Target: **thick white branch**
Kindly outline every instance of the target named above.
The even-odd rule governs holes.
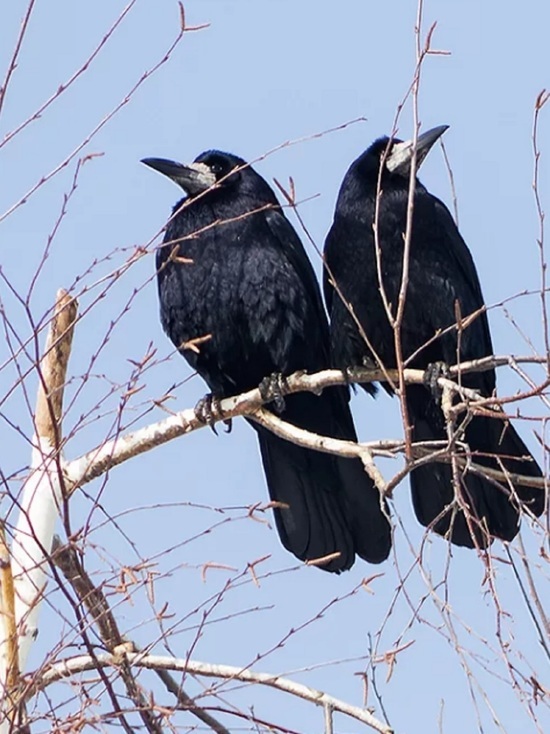
[[[78,304],[64,291],[59,291],[44,354],[39,365],[39,386],[35,417],[35,435],[33,439],[30,474],[24,486],[20,500],[20,511],[14,535],[11,552],[11,559],[15,598],[14,603],[18,637],[20,671],[24,669],[29,650],[36,636],[39,609],[46,583],[47,558],[51,549],[55,523],[61,508],[61,484],[62,460],[60,454],[60,435],[64,384]],[[6,627],[5,623],[1,629],[0,658],[3,662],[2,678],[5,683]]]
[[[61,508],[61,492],[58,473],[58,465],[53,457],[56,448],[45,438],[35,437],[35,446],[32,453],[32,472],[25,483],[21,499],[21,507],[12,545],[12,570],[14,579],[15,609],[19,641],[19,669],[24,670],[29,651],[36,636],[40,604],[46,587],[47,567],[47,558],[50,553],[55,526]]]
[[[121,650],[119,654],[99,654],[93,657],[86,655],[74,657],[52,665],[45,673],[33,676],[34,682],[30,696],[59,680],[86,671],[97,670],[98,666],[105,667],[118,666],[121,661],[121,655],[132,666],[157,670],[169,670],[188,673],[195,675],[235,680],[268,686],[298,697],[320,706],[330,706],[333,710],[347,715],[370,726],[381,734],[393,734],[393,730],[375,717],[366,709],[355,706],[315,689],[279,676],[249,670],[234,666],[211,664],[185,659],[173,658],[168,656],[148,655]]]
[[[141,454],[173,439],[203,428],[204,424],[197,418],[193,409],[185,409],[159,422],[111,440],[73,461],[65,465],[66,489],[68,493],[102,475],[113,467],[136,455]],[[307,437],[306,433],[264,411],[257,415],[269,428],[288,440],[293,440],[316,449],[361,458],[368,469],[370,451],[377,449],[383,451],[389,446],[394,447],[400,443],[382,441],[369,444],[358,445],[325,437]],[[290,376],[286,381],[285,394],[307,391],[317,393],[330,386],[343,384],[371,382],[390,379],[397,382],[398,370],[355,368],[345,375],[339,370],[325,370],[311,375],[299,373]],[[252,419],[265,402],[257,388],[240,395],[222,400],[214,422],[225,420],[241,415],[249,415]],[[493,356],[450,367],[449,374],[454,375],[483,371],[499,366],[523,363],[545,363],[544,357],[529,357]],[[466,401],[478,400],[483,407],[489,409],[495,398],[480,398],[475,391],[457,385],[451,379],[439,378],[438,383],[442,389],[446,388],[455,392]],[[403,373],[405,384],[423,384],[425,371],[406,368]],[[531,479],[524,484],[544,487],[544,480]]]

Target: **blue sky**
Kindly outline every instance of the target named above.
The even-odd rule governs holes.
[[[294,179],[302,217],[319,248],[330,225],[336,195],[346,167],[375,138],[388,132],[414,73],[416,0],[329,3],[324,0],[189,0],[185,5],[188,25],[210,24],[186,35],[171,57],[83,149],[81,155],[100,154],[84,163],[56,236],[47,244],[75,175],[77,156],[0,222],[2,247],[0,296],[13,333],[25,340],[51,306],[57,287],[74,287],[85,314],[76,332],[70,368],[67,457],[72,458],[100,443],[111,430],[133,366],[153,345],[156,363],[139,379],[141,389],[124,412],[122,423],[143,425],[166,415],[151,404],[177,383],[170,409],[191,407],[206,390],[163,335],[158,322],[153,254],[140,259],[99,301],[99,279],[124,264],[135,247],[148,243],[160,230],[180,192],[138,162],[142,157],[157,156],[189,161],[206,148],[226,149],[252,161],[292,140],[255,166],[268,181]],[[340,578],[301,567],[281,548],[274,529],[246,517],[246,507],[267,498],[254,434],[238,420],[230,437],[202,431],[131,461],[75,499],[71,519],[74,529],[85,527],[88,567],[112,585],[119,569],[155,555],[155,600],[137,588],[133,605],[111,588],[122,626],[143,646],[160,635],[155,613],[168,601],[173,654],[243,666],[261,656],[256,669],[283,673],[324,664],[296,678],[354,703],[362,703],[360,673],[367,661],[336,662],[369,655],[369,634],[381,652],[413,642],[399,657],[390,682],[384,662],[377,666],[377,682],[389,720],[397,732],[536,732],[527,712],[529,703],[513,693],[496,630],[499,623],[525,657],[513,657],[521,674],[548,669],[510,567],[494,562],[498,595],[510,617],[500,618],[485,579],[485,568],[475,554],[455,548],[450,563],[444,541],[427,538],[422,571],[415,567],[388,612],[423,536],[411,513],[407,481],[395,491],[396,537],[396,557],[378,568],[360,563]],[[432,46],[450,54],[429,56],[423,69],[418,111],[423,128],[448,123],[445,143],[457,189],[460,229],[474,254],[487,304],[539,287],[538,224],[533,195],[532,113],[537,93],[549,85],[547,38],[550,10],[544,0],[528,0],[519,6],[497,2],[432,0],[424,6],[424,33],[436,21]],[[179,28],[176,2],[137,2],[87,71],[38,119],[1,146],[0,217],[73,150],[163,55]],[[0,140],[30,115],[87,59],[125,4],[56,2],[37,3],[0,118]],[[496,353],[526,353],[543,348],[539,295],[517,298],[490,315]],[[28,464],[36,376],[1,402],[2,472],[8,477]],[[225,687],[224,697],[301,732],[321,729],[321,712],[261,691]],[[362,439],[401,436],[397,401],[358,395],[352,405]],[[202,581],[199,565],[209,560],[239,569],[267,555],[263,582],[231,588],[211,613],[224,621],[206,626],[194,645],[203,604],[236,574],[212,569]],[[64,610],[66,621],[50,611],[33,659],[37,664],[63,633],[70,636],[71,611],[54,591],[50,599]],[[26,4],[15,0],[0,10],[0,68],[5,69]],[[431,191],[451,205],[449,176],[439,147],[423,165],[421,178]],[[540,127],[542,200],[548,197],[549,123],[543,110]],[[444,580],[452,617],[447,623],[430,588]],[[13,363],[0,369],[0,395],[6,395],[17,376]],[[509,371],[499,372],[499,391],[509,395],[522,384]],[[406,105],[398,124],[401,137],[413,134],[411,104]],[[346,598],[363,578],[379,573],[370,594],[362,590]],[[528,445],[541,457],[530,423],[519,426]],[[525,526],[524,541],[535,558],[539,542]],[[337,731],[360,732],[359,724],[338,718]],[[541,731],[550,724],[547,708],[538,704]],[[287,633],[311,619],[316,620],[278,646]],[[541,402],[526,405],[528,414],[541,415]],[[30,293],[29,288],[48,246],[48,254]],[[318,619],[319,611],[336,598],[343,598]],[[371,689],[367,703],[383,714]],[[10,357],[2,339],[0,365]],[[230,517],[226,523],[204,536],[201,532]],[[318,138],[313,135],[364,118]],[[319,274],[319,255],[307,246]],[[462,655],[448,641],[456,634]],[[388,476],[396,467],[386,462],[382,468]],[[24,298],[19,302],[6,281]]]

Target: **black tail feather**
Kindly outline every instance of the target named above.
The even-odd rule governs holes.
[[[338,552],[338,557],[319,567],[337,573],[353,566],[355,554],[372,563],[378,563],[386,559],[391,547],[391,529],[386,514],[382,510],[378,493],[359,460],[342,458],[301,447],[278,437],[262,428],[255,426],[259,436],[260,449],[271,499],[288,507],[274,509],[277,528],[284,547],[302,560],[312,560]],[[356,440],[348,405],[326,391],[320,396],[305,394],[287,396],[283,419],[309,431],[336,438]]]
[[[362,461],[358,459],[337,458],[336,461],[343,486],[348,515],[355,544],[356,553],[365,560],[372,563],[379,563],[385,560],[390,553],[392,541],[389,508],[365,470]],[[344,391],[333,389],[331,397],[334,402],[340,401],[340,409],[333,412],[340,420],[333,422],[331,436],[356,442],[357,437]]]
[[[317,559],[338,552],[340,556],[319,567],[336,573],[348,569],[353,565],[355,556],[353,541],[335,484],[332,468],[311,451],[295,445],[270,433],[264,429],[259,430],[260,449],[271,500],[280,503],[285,506],[273,509],[279,536],[284,547],[303,561]]]
[[[449,538],[455,545],[487,548],[495,537],[511,541],[519,530],[520,516],[523,511],[529,511],[538,517],[542,514],[545,504],[544,491],[504,480],[496,481],[469,470],[461,470],[459,495],[456,499],[451,465],[437,462],[417,468],[411,474],[411,489],[414,509],[420,523]],[[495,418],[477,416],[472,418],[465,430],[464,440],[469,445],[473,463],[494,469],[531,477],[542,477],[542,471],[511,424]],[[425,389],[420,387],[408,390],[407,400],[414,441],[447,440],[440,409]]]

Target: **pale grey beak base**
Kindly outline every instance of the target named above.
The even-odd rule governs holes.
[[[386,167],[391,173],[395,173],[405,177],[410,177],[411,163],[413,155],[413,140],[397,143],[395,143],[385,162]],[[416,167],[417,171],[435,143],[448,128],[448,124],[433,128],[417,137],[416,158]]]
[[[213,187],[216,183],[216,177],[205,163],[193,163],[186,166],[180,163],[171,160],[159,158],[144,158],[141,162],[169,178],[179,185],[187,194],[192,195],[200,193]]]

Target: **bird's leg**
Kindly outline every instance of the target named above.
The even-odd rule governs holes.
[[[424,373],[423,382],[425,387],[430,390],[433,398],[437,401],[441,400],[442,392],[442,388],[437,384],[440,377],[449,378],[449,366],[443,361],[437,361],[428,365]]]
[[[341,369],[341,370],[346,386],[350,387],[355,395],[357,388],[357,383],[356,379],[357,375],[357,367],[353,366],[348,366]]]
[[[369,355],[364,355],[361,360],[361,365],[351,365],[342,369],[342,373],[345,380],[346,385],[351,386],[352,390],[355,392],[359,384],[371,394],[374,395],[376,392],[376,388],[373,383],[357,383],[358,372],[363,368],[370,370],[374,370],[379,368],[379,366],[375,360]]]
[[[276,413],[282,413],[285,408],[285,404],[284,395],[287,389],[287,379],[280,373],[273,373],[262,380],[259,386],[259,389],[262,399],[267,402],[273,402]]]
[[[215,397],[212,393],[208,393],[197,402],[194,410],[197,420],[207,425],[211,428],[215,435],[218,435],[215,425],[215,422],[221,418],[222,412],[219,398]],[[226,428],[227,433],[231,432],[233,422],[229,419],[223,421]]]
[[[347,366],[341,370],[345,381],[345,384],[354,388],[355,388],[355,384],[356,368],[353,366]]]
[[[380,370],[381,366],[380,362],[371,355],[364,355],[362,359],[362,366],[369,370]],[[368,383],[361,383],[363,387],[370,395],[375,396],[377,392],[377,388],[374,382]],[[386,386],[387,383],[382,383],[387,391],[388,389]]]
[[[381,368],[379,364],[371,355],[364,355],[362,358],[362,366],[367,369],[371,369],[373,370]]]

